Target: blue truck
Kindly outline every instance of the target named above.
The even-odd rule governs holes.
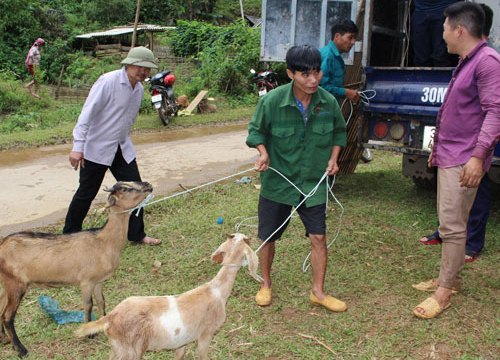
[[[402,170],[404,175],[412,178],[416,185],[428,187],[435,185],[435,169],[429,169],[427,165],[437,113],[447,90],[453,68],[425,68],[412,66],[410,27],[412,4],[409,0],[262,0],[261,60],[266,62],[283,61],[287,50],[293,45],[308,44],[321,47],[327,44],[331,37],[330,28],[337,19],[348,17],[356,22],[360,30],[360,39],[344,59],[347,66],[345,85],[375,91],[375,96],[355,112],[355,118],[347,132],[356,132],[356,136],[348,135],[347,156],[354,160],[346,159],[345,163],[353,172],[362,151],[356,148],[369,148],[402,153]],[[491,44],[499,50],[500,43],[500,4],[497,0],[480,0],[492,8],[495,15],[490,37]],[[497,145],[489,176],[493,182],[500,184],[500,145]]]
[[[366,88],[376,90],[376,95],[369,103],[364,105],[363,113],[364,117],[364,129],[362,138],[363,146],[378,149],[399,152],[403,153],[403,174],[412,178],[417,185],[425,187],[434,186],[436,170],[427,166],[427,159],[431,149],[436,116],[447,90],[448,83],[452,73],[453,68],[387,68],[367,67],[365,71],[366,75]],[[496,145],[493,162],[489,174],[490,179],[496,183],[500,183],[500,145]]]

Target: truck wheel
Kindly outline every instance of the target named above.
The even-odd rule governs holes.
[[[436,190],[437,188],[437,177],[436,177],[432,179],[425,179],[417,177],[412,177],[412,179],[415,185],[419,188],[427,190]]]
[[[373,156],[370,149],[366,148],[364,148],[361,156],[361,160],[365,163],[371,162],[373,160]]]

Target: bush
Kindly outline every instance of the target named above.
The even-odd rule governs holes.
[[[86,56],[80,51],[68,56],[69,62],[64,74],[64,83],[69,86],[74,87],[82,86],[83,85],[90,86],[103,74],[107,72],[119,69],[121,67],[120,63],[122,59],[120,56],[105,57],[97,59],[92,57]]]
[[[173,37],[172,46],[176,54],[184,56],[195,56],[199,59],[200,67],[194,76],[196,80],[192,82],[190,91],[196,92],[203,88],[207,88],[216,93],[228,94],[234,96],[243,96],[252,90],[249,69],[258,67],[260,46],[260,30],[250,28],[240,21],[225,27],[218,27],[205,23],[180,21]]]

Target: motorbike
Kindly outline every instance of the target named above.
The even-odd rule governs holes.
[[[277,76],[275,72],[268,70],[257,72],[253,69],[249,70],[253,75],[252,81],[257,85],[258,91],[259,96],[262,96],[266,94],[270,91],[274,89],[278,86]]]
[[[157,111],[160,119],[164,125],[168,125],[169,121],[172,117],[177,116],[178,110],[178,106],[174,95],[173,86],[176,80],[175,76],[172,71],[165,71],[159,72],[149,79],[151,97],[151,101],[154,107]]]

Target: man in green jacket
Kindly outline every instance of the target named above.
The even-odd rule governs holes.
[[[249,134],[246,141],[247,145],[258,150],[259,156],[255,163],[255,169],[261,173],[261,191],[259,199],[259,225],[258,236],[264,242],[290,215],[292,207],[296,207],[305,198],[291,184],[275,171],[269,170],[270,166],[279,171],[306,195],[317,185],[325,173],[332,176],[339,172],[338,159],[341,149],[346,143],[345,123],[337,102],[333,96],[319,86],[322,75],[321,68],[321,55],[318,49],[305,45],[291,47],[286,54],[287,72],[292,82],[277,88],[261,98],[249,126]],[[321,305],[332,311],[344,311],[348,308],[345,303],[325,293],[323,288],[327,261],[326,226],[326,183],[323,181],[314,195],[308,198],[297,210],[309,236],[312,248],[311,259],[313,276],[310,302]],[[256,296],[256,303],[261,306],[268,306],[272,301],[271,281],[271,268],[275,252],[275,241],[279,239],[285,230],[286,224],[270,238],[261,249],[259,256],[263,282]]]

